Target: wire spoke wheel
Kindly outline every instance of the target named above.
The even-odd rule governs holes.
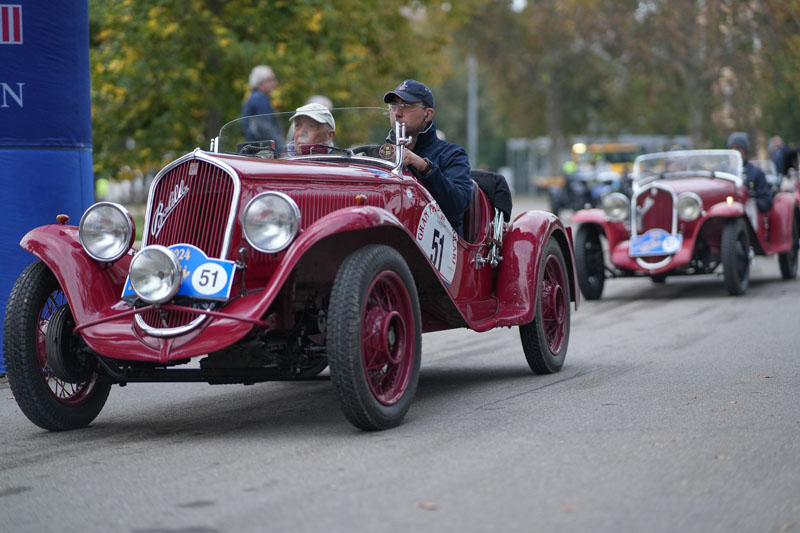
[[[598,229],[589,225],[584,225],[578,230],[575,240],[575,257],[578,280],[581,292],[587,300],[599,300],[603,292],[605,277],[605,266],[602,245]]]
[[[67,305],[65,296],[54,276],[43,262],[37,261],[31,265],[20,275],[9,297],[4,326],[4,352],[7,360],[9,381],[14,396],[23,413],[36,425],[52,431],[70,430],[86,426],[98,415],[104,405],[110,390],[110,384],[101,382],[97,373],[93,372],[89,378],[79,383],[70,383],[56,376],[49,365],[46,348],[48,331],[56,311]]]
[[[798,221],[793,218],[792,225],[792,245],[789,251],[779,255],[779,264],[782,276],[785,280],[797,278],[798,262],[798,253],[800,249],[798,239],[800,239],[800,232],[798,229]]]
[[[374,281],[368,292],[367,302],[362,319],[362,357],[369,387],[376,399],[384,405],[393,405],[401,398],[410,378],[414,360],[413,349],[413,328],[407,325],[413,323],[410,300],[397,273],[387,271],[380,274]]]
[[[524,353],[531,369],[538,374],[547,374],[559,371],[563,365],[568,345],[570,326],[570,288],[567,280],[566,265],[561,249],[555,239],[551,238],[545,246],[540,264],[537,287],[538,298],[536,304],[536,313],[533,322],[520,326],[520,335]]]
[[[750,248],[747,227],[742,219],[737,218],[728,220],[723,228],[721,247],[721,255],[725,285],[730,295],[740,295],[745,293],[749,285]]]
[[[355,251],[346,258],[339,269],[332,289],[328,317],[328,351],[331,380],[345,416],[356,427],[366,430],[386,429],[398,425],[408,410],[415,394],[419,376],[421,345],[421,324],[419,304],[413,277],[401,255],[392,248],[380,245],[370,245]]]

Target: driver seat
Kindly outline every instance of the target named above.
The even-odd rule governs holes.
[[[487,211],[488,199],[477,183],[473,179],[473,190],[471,203],[464,215],[463,222],[463,228],[464,240],[470,243],[475,243],[481,235],[481,229],[489,223],[484,219],[484,215]]]

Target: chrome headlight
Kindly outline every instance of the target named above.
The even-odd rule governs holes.
[[[182,278],[182,266],[171,250],[163,246],[153,245],[144,248],[133,257],[129,270],[129,278],[132,289],[140,299],[148,303],[155,304],[163,303],[172,299],[179,289]]]
[[[688,192],[680,194],[677,204],[677,212],[679,219],[687,221],[694,221],[702,214],[702,201],[699,196],[694,193]]]
[[[133,219],[129,212],[121,205],[110,202],[99,202],[88,208],[81,218],[79,225],[79,238],[83,248],[89,256],[98,261],[107,262],[114,262],[124,255],[132,246],[135,236],[135,227]]]
[[[273,253],[283,250],[290,244],[296,235],[299,227],[300,212],[298,206],[288,195],[278,192],[265,192],[254,197],[245,208],[243,218],[243,228],[246,239],[253,247],[262,252]]]
[[[615,192],[609,194],[602,199],[602,206],[606,216],[610,220],[619,222],[627,219],[630,209],[630,202],[626,195]]]

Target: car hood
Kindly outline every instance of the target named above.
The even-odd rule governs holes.
[[[227,154],[207,153],[205,155],[233,169],[244,179],[284,179],[295,180],[299,179],[332,180],[340,181],[345,180],[361,181],[379,178],[398,178],[387,168],[381,166],[379,162],[371,165],[369,160],[332,157],[324,161],[318,161],[306,159],[271,160]]]

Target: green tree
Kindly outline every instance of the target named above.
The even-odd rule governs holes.
[[[287,110],[302,104],[308,96],[318,93],[328,95],[337,106],[380,105],[383,92],[408,76],[439,82],[447,71],[440,52],[469,11],[471,2],[464,2],[457,7],[442,1],[388,3],[377,0],[340,0],[332,2],[313,0],[90,0],[92,102],[95,173],[99,176],[114,176],[124,164],[145,170],[162,165],[166,161],[197,146],[205,147],[224,122],[237,118],[247,91],[247,77],[254,64],[270,64],[280,81],[273,97],[275,108]]]

